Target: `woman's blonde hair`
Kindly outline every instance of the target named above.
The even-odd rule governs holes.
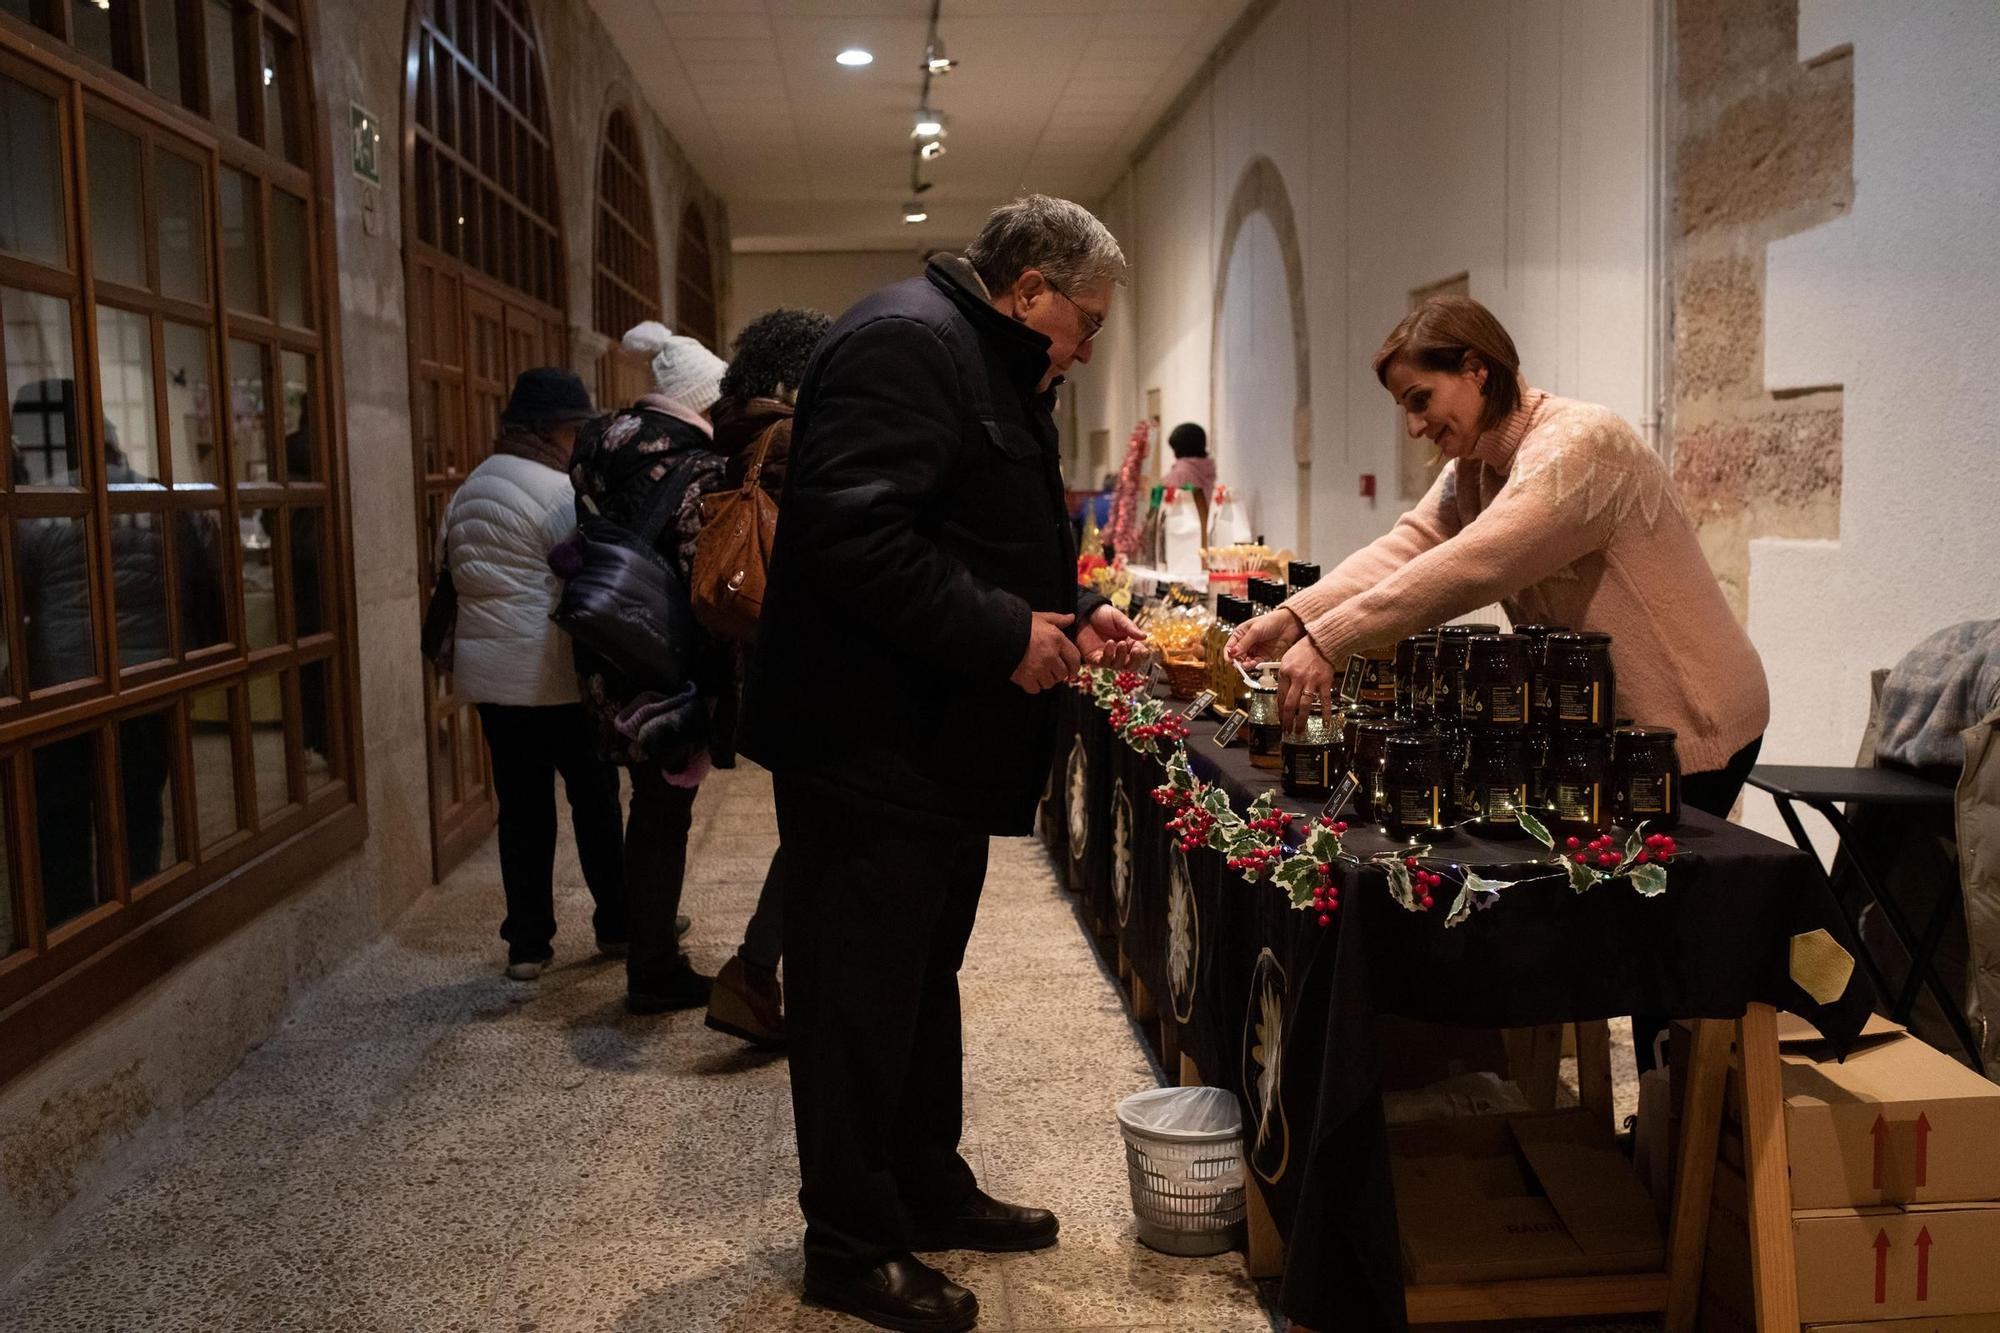
[[[1427,298],[1395,327],[1377,351],[1372,365],[1378,379],[1386,388],[1388,368],[1400,358],[1424,369],[1454,373],[1466,369],[1468,361],[1474,358],[1489,371],[1481,392],[1487,401],[1479,425],[1481,431],[1491,429],[1515,409],[1519,401],[1519,356],[1511,336],[1493,314],[1480,303],[1466,296],[1442,295]]]

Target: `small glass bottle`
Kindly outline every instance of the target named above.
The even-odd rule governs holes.
[[[1454,720],[1460,716],[1460,694],[1462,687],[1467,642],[1475,635],[1494,635],[1499,633],[1498,625],[1480,623],[1447,625],[1438,629],[1438,649],[1434,672],[1433,697],[1433,713],[1439,719]]]
[[[1254,608],[1253,615],[1260,615],[1277,608],[1286,598],[1286,586],[1282,581],[1265,577],[1252,577],[1248,582],[1249,596]]]
[[[1430,838],[1453,823],[1448,806],[1446,765],[1439,738],[1435,733],[1411,730],[1384,736],[1373,818],[1387,836],[1400,839]]]
[[[1395,716],[1404,720],[1429,721],[1432,717],[1431,701],[1438,641],[1435,632],[1426,632],[1407,637],[1398,643],[1395,664]]]
[[[1364,659],[1364,665],[1358,701],[1363,704],[1386,714],[1393,712],[1396,702],[1395,645],[1364,648],[1359,655]]]
[[[1360,783],[1355,799],[1357,813],[1364,819],[1378,818],[1380,793],[1380,763],[1383,751],[1383,743],[1389,736],[1414,730],[1412,724],[1374,716],[1354,723],[1348,748],[1353,770]]]
[[[1653,832],[1673,828],[1679,823],[1681,776],[1674,729],[1635,726],[1618,728],[1612,736],[1611,809],[1614,820],[1630,828],[1643,823]]]
[[[1298,725],[1284,733],[1281,744],[1281,785],[1287,794],[1303,797],[1323,798],[1329,795],[1339,776],[1345,772],[1345,756],[1339,715],[1329,722],[1316,696],[1307,700],[1305,713]]]
[[[1249,686],[1248,719],[1245,729],[1248,734],[1251,762],[1258,767],[1275,769],[1281,766],[1283,725],[1279,707],[1277,676],[1278,664],[1274,662],[1259,664],[1255,685]]]
[[[1476,635],[1468,639],[1460,702],[1460,717],[1465,723],[1482,727],[1522,729],[1529,723],[1530,640],[1516,634]]]
[[[1458,814],[1484,836],[1510,836],[1520,831],[1517,815],[1529,806],[1527,737],[1521,731],[1490,729],[1474,730],[1468,738],[1466,758],[1456,782]]]
[[[1318,563],[1294,560],[1288,563],[1286,574],[1286,582],[1289,595],[1293,595],[1321,581],[1321,569]]]
[[[1226,644],[1235,627],[1245,622],[1250,617],[1250,606],[1245,598],[1225,593],[1218,596],[1216,618],[1208,634],[1205,648],[1208,667],[1208,689],[1212,690],[1225,715],[1242,706],[1246,687],[1241,675],[1233,661],[1227,655]]]
[[[1609,823],[1609,748],[1606,734],[1588,731],[1558,731],[1551,734],[1549,756],[1543,787],[1547,826],[1557,835],[1586,837],[1601,830]]]
[[[1603,633],[1573,631],[1551,634],[1546,641],[1544,672],[1547,682],[1550,726],[1565,730],[1585,730],[1608,735],[1615,723],[1615,677],[1611,657],[1611,635]]]

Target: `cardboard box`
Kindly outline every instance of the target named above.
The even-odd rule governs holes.
[[[1803,1323],[1956,1317],[1974,1320],[1968,1327],[2000,1328],[2000,1244],[2000,1202],[1809,1210],[1795,1214],[1793,1226],[1800,1316]],[[1723,1166],[1716,1173],[1700,1304],[1703,1328],[1725,1333],[1754,1329],[1746,1189],[1741,1175]],[[1895,1324],[1895,1333],[1921,1333],[1922,1325]]]
[[[2000,1333],[2000,1314],[1935,1317],[1812,1325],[1813,1333]]]
[[[1476,1117],[1392,1128],[1390,1136],[1403,1254],[1410,1281],[1420,1283],[1486,1281],[1512,1278],[1656,1271],[1664,1265],[1664,1250],[1652,1204],[1604,1124],[1590,1111],[1572,1110],[1511,1117]]]
[[[1958,1203],[2000,1199],[2000,1088],[1887,1020],[1875,1018],[1843,1062],[1837,1060],[1804,1021],[1784,1013],[1779,1030],[1793,1207],[1800,1210],[1911,1203]],[[1740,1124],[1740,1077],[1732,1070],[1725,1114],[1727,1124]],[[1676,1033],[1676,1054],[1684,1056],[1688,1045]]]

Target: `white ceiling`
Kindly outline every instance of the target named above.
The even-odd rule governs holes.
[[[1251,0],[944,0],[938,31],[960,67],[933,83],[932,105],[948,116],[947,154],[925,167],[930,222],[905,226],[900,206],[909,196],[910,130],[921,83],[929,0],[591,0],[651,102],[705,179],[728,201],[736,250],[907,248],[963,240],[991,206],[1027,189],[1093,200],[1116,179],[1126,159]],[[876,62],[859,69],[837,66],[833,56],[848,45],[870,49]]]

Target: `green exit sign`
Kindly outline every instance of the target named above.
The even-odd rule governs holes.
[[[380,165],[380,149],[381,139],[379,121],[372,113],[357,105],[350,104],[350,122],[352,134],[352,169],[354,174],[370,184],[379,186],[381,182]]]

